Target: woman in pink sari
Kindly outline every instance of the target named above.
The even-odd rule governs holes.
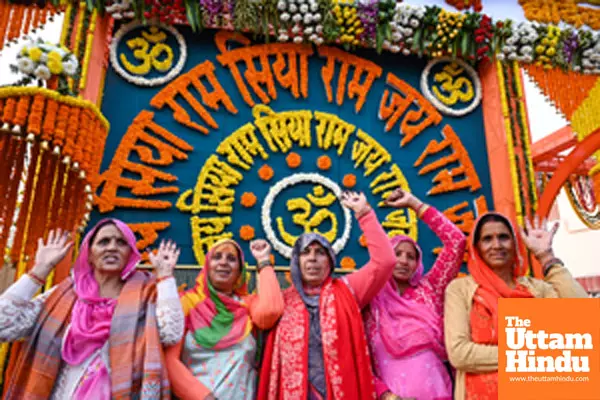
[[[414,240],[407,236],[399,235],[390,239],[398,259],[392,277],[371,303],[366,316],[366,326],[373,358],[376,380],[376,390],[379,399],[415,398],[419,400],[452,399],[452,380],[444,363],[447,359],[443,336],[443,303],[445,288],[458,273],[463,258],[466,242],[465,236],[455,225],[436,209],[426,205],[410,193],[406,192],[391,205],[397,208],[409,207],[416,211],[420,219],[432,229],[442,242],[444,247],[430,271],[424,275],[421,249]]]

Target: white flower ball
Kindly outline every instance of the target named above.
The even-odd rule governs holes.
[[[35,67],[35,63],[30,59],[25,57],[18,59],[17,65],[20,71],[26,74],[30,74],[33,73]]]
[[[508,55],[508,59],[512,61],[516,60],[518,56],[517,55],[516,53],[512,52]]]
[[[287,5],[285,1],[281,1],[279,2],[278,2],[277,6],[278,10],[283,11],[285,11],[287,7]]]
[[[288,9],[290,13],[296,13],[298,11],[298,7],[294,4],[289,4],[289,5]]]
[[[397,42],[398,42],[402,39],[403,35],[399,32],[396,32],[392,33],[392,41]]]
[[[285,12],[280,15],[280,19],[285,22],[289,21],[291,17],[287,12]]]
[[[305,25],[308,25],[312,23],[313,19],[313,15],[308,13],[304,15],[304,19],[303,20]]]
[[[301,14],[297,13],[298,14],[295,14],[292,18],[293,21],[297,23],[298,23],[303,20],[303,16]]]
[[[404,48],[402,51],[402,54],[406,56],[410,55],[411,53],[409,49],[408,48]]]
[[[318,11],[319,9],[319,5],[315,2],[310,5],[310,9],[313,13]]]
[[[49,80],[52,76],[50,71],[47,67],[43,65],[40,65],[35,69],[34,74],[38,79],[43,80]]]
[[[281,42],[287,42],[289,40],[289,36],[286,34],[280,34],[278,37],[278,41]]]
[[[314,33],[310,35],[309,40],[313,42],[316,42],[319,37],[317,34]]]
[[[77,64],[76,64],[71,61],[67,61],[69,62],[63,62],[63,69],[65,74],[71,76],[75,75],[77,71]]]
[[[308,36],[313,34],[314,32],[314,28],[310,26],[304,29],[304,34]]]
[[[409,23],[411,27],[415,28],[419,27],[419,21],[417,19],[413,18],[411,18]]]
[[[300,36],[296,36],[295,38],[294,36],[293,42],[297,44],[301,44],[303,42],[303,38]]]
[[[299,25],[295,25],[292,29],[292,33],[297,34],[301,31],[301,27]]]
[[[309,10],[309,6],[306,4],[302,4],[299,9],[301,13],[306,14]]]
[[[391,52],[394,53],[398,53],[400,51],[400,47],[397,45],[392,45],[390,49]]]
[[[322,45],[324,41],[325,40],[321,37],[319,37],[315,40],[315,44],[318,45]]]
[[[505,59],[505,55],[501,53],[499,53],[496,55],[496,59],[499,61],[503,61]]]
[[[319,34],[321,34],[323,31],[323,26],[319,24],[315,28],[315,32]]]
[[[312,20],[317,23],[321,21],[322,18],[320,13],[317,13],[312,16]]]

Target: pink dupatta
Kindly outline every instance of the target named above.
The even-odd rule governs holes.
[[[443,336],[443,318],[431,308],[402,296],[398,292],[396,283],[393,276],[380,292],[372,301],[370,305],[371,318],[375,318],[375,329],[380,335],[382,341],[388,353],[395,358],[402,358],[407,357],[427,349],[431,349],[443,360],[447,359]],[[416,248],[418,256],[418,265],[409,282],[412,287],[416,287],[423,276],[422,251],[415,241],[407,236],[399,235],[390,239],[394,248],[402,242],[409,242]]]

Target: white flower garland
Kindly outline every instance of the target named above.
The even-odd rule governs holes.
[[[441,113],[455,117],[461,117],[471,112],[480,104],[482,97],[482,86],[476,71],[469,65],[463,61],[458,59],[453,59],[450,57],[441,57],[429,61],[422,73],[420,83],[422,93]],[[429,74],[433,66],[442,62],[456,63],[465,70],[474,86],[474,98],[468,107],[460,109],[454,109],[446,105],[434,96],[431,92],[428,83]]]
[[[110,59],[113,67],[118,74],[123,78],[134,85],[151,87],[160,85],[170,81],[176,77],[182,70],[185,64],[187,57],[187,47],[184,37],[174,27],[158,23],[146,25],[135,21],[129,23],[120,27],[114,37],[110,47]],[[132,75],[121,67],[118,59],[117,52],[118,46],[122,38],[129,32],[138,27],[155,25],[156,26],[169,32],[176,38],[179,46],[180,56],[176,65],[166,75],[151,79]]]
[[[274,200],[278,194],[288,187],[304,182],[313,182],[324,186],[331,190],[340,199],[342,190],[334,181],[316,173],[296,173],[279,181],[273,186],[270,189],[264,200],[261,210],[261,220],[267,239],[276,251],[286,258],[291,258],[292,252],[292,247],[286,245],[278,239],[272,227],[272,219],[270,213]],[[343,250],[349,240],[352,226],[352,218],[350,210],[346,207],[342,207],[344,212],[345,224],[342,236],[335,241],[332,246],[335,253],[337,254]]]

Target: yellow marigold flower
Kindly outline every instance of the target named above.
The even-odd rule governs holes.
[[[551,47],[549,48],[548,48],[545,54],[550,57],[554,56],[556,53],[556,52],[555,48]]]
[[[545,52],[545,47],[541,45],[538,45],[536,48],[536,53],[540,54]]]
[[[26,56],[28,53],[28,49],[27,47],[23,47],[21,50],[20,54],[24,56]]]
[[[48,60],[52,60],[61,61],[62,59],[61,55],[57,52],[56,51],[52,51],[48,53]]]
[[[57,75],[59,74],[63,71],[63,67],[61,62],[54,59],[49,59],[47,64],[48,68],[52,74]]]
[[[43,54],[40,48],[35,47],[29,50],[29,56],[34,62],[38,62]]]

